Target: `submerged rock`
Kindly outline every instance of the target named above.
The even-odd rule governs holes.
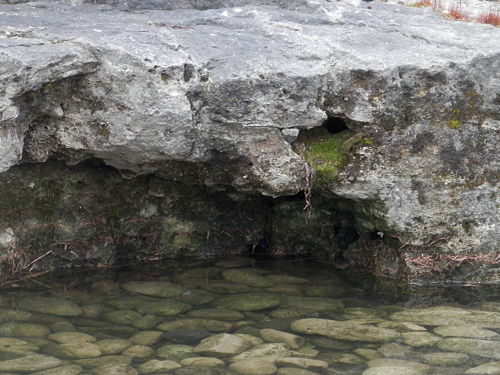
[[[188,313],[188,315],[197,318],[221,320],[233,321],[243,319],[244,315],[239,312],[234,310],[224,309],[200,309],[196,310],[193,310]]]
[[[496,375],[500,374],[500,362],[489,362],[480,365],[476,367],[468,369],[465,374],[473,374]]]
[[[324,369],[328,368],[328,363],[324,361],[314,359],[302,358],[286,357],[284,358],[280,358],[276,360],[276,363],[282,366],[290,366],[307,369]]]
[[[102,354],[98,346],[94,344],[87,342],[82,341],[80,342],[66,342],[61,344],[51,345],[45,346],[43,349],[45,353],[52,355],[58,358],[69,359],[78,359],[100,357]]]
[[[466,338],[446,338],[437,343],[437,347],[442,350],[447,351],[470,354],[493,359],[500,359],[500,341],[496,341],[478,340]]]
[[[143,302],[136,305],[135,309],[142,314],[149,314],[165,316],[175,316],[190,310],[192,306],[191,305],[173,300],[165,299],[161,301],[155,301]]]
[[[411,346],[416,347],[428,347],[432,346],[441,340],[441,337],[431,334],[427,332],[405,332],[401,334],[404,343]]]
[[[266,278],[265,276],[261,276],[259,272],[253,269],[241,269],[233,269],[227,270],[222,273],[223,277],[228,281],[242,284],[247,285],[251,287],[262,288],[272,287],[275,283],[270,279]]]
[[[248,350],[241,353],[231,358],[232,362],[250,359],[260,359],[269,361],[274,362],[278,359],[290,356],[290,349],[285,344],[277,343],[265,343],[253,347]]]
[[[439,366],[458,366],[463,365],[468,362],[470,358],[467,354],[446,352],[438,352],[434,353],[427,353],[422,355],[422,360],[430,365]]]
[[[434,328],[434,332],[439,335],[447,337],[458,337],[481,338],[489,338],[497,336],[499,334],[493,331],[479,328],[475,326],[469,326],[463,325],[457,326],[449,325],[447,326],[442,326]]]
[[[263,310],[278,306],[281,302],[281,297],[276,294],[261,292],[252,292],[250,293],[229,295],[224,297],[221,297],[215,301],[216,304],[223,307],[240,311],[254,311]]]
[[[62,316],[79,316],[82,312],[81,308],[75,303],[65,299],[56,298],[52,297],[30,297],[22,300],[18,303],[18,307],[25,310],[38,312],[48,314]]]
[[[169,332],[176,331],[188,330],[188,331],[201,329],[205,329],[211,332],[223,332],[228,331],[232,328],[232,324],[228,322],[216,320],[208,319],[192,318],[190,319],[179,319],[171,321],[166,321],[158,325],[157,328],[158,329]]]
[[[91,343],[96,341],[96,338],[93,336],[78,332],[58,332],[60,333],[49,334],[48,338],[59,343],[66,343],[85,342],[89,342]]]
[[[93,373],[96,375],[137,375],[139,374],[137,370],[131,366],[130,365],[122,364],[111,364],[102,366],[96,368]]]
[[[26,373],[38,371],[53,368],[58,366],[62,364],[61,360],[53,357],[37,354],[31,354],[20,358],[3,361],[0,361],[0,371],[7,372],[15,372]]]
[[[15,322],[7,323],[0,325],[0,335],[5,336],[13,336],[24,337],[22,336],[31,337],[45,337],[50,333],[50,329],[44,326],[39,324],[29,323]]]
[[[119,355],[109,355],[103,356],[93,358],[74,360],[74,362],[83,367],[87,369],[91,369],[107,365],[116,365],[123,364],[127,365],[132,362],[132,358],[127,356]]]
[[[200,353],[205,355],[222,356],[228,356],[237,354],[242,352],[251,346],[253,344],[251,342],[239,336],[230,334],[218,334],[220,335],[211,336],[201,341],[201,343],[194,348],[193,351],[195,353]]]
[[[422,325],[436,326],[440,326],[457,325],[455,326],[469,325],[488,328],[500,328],[500,313],[496,312],[473,310],[442,306],[421,309],[410,309],[395,313],[390,316],[391,320],[411,322]]]
[[[288,296],[283,299],[283,301],[280,307],[287,309],[293,309],[301,311],[309,310],[318,311],[323,311],[325,310],[337,312],[341,312],[345,309],[342,301],[331,298],[321,297]]]
[[[141,374],[157,374],[165,372],[169,372],[175,369],[182,367],[179,363],[169,360],[162,360],[164,361],[156,360],[151,360],[144,363],[139,366],[139,370]]]
[[[3,354],[9,354],[7,353],[25,355],[32,354],[31,352],[40,350],[38,346],[33,344],[16,338],[4,337],[0,337],[0,356]]]
[[[211,367],[224,366],[225,362],[220,359],[212,357],[189,357],[180,361],[181,365],[184,366],[206,367]]]
[[[31,374],[33,375],[76,375],[80,374],[83,370],[83,368],[77,365],[66,365],[58,367],[51,369],[45,370],[34,373]],[[133,374],[128,374],[124,372],[118,374],[115,373],[114,375],[135,375]],[[113,373],[109,372],[105,374],[108,375],[113,375],[113,374]],[[96,373],[96,375],[104,375],[103,373],[99,374],[100,373]]]
[[[281,331],[273,329],[260,329],[260,335],[265,341],[270,342],[278,343],[283,343],[287,345],[293,349],[298,349],[305,344],[306,340],[302,337],[286,332]]]
[[[292,323],[292,329],[296,332],[308,334],[317,334],[328,337],[334,338],[339,340],[365,342],[384,342],[394,340],[401,336],[398,332],[393,330],[373,326],[366,324],[356,324],[349,321],[338,321],[323,319],[308,318],[306,319],[298,320]]]
[[[172,360],[179,361],[183,359],[193,355],[193,351],[194,347],[187,345],[177,345],[169,344],[161,347],[156,350],[155,356],[159,358]]]
[[[245,359],[232,363],[229,367],[229,369],[243,375],[272,375],[277,371],[277,367],[270,361],[260,359],[256,359]]]
[[[94,343],[98,346],[103,355],[111,355],[120,353],[128,347],[132,346],[132,342],[122,339],[104,339]]]
[[[159,281],[132,281],[122,284],[121,287],[125,290],[134,293],[144,294],[145,295],[159,297],[172,297],[180,295],[184,290],[181,286],[172,283]]]

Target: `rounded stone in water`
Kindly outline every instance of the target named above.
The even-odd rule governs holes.
[[[0,371],[7,372],[22,372],[20,373],[33,372],[43,370],[56,367],[61,365],[62,363],[60,359],[49,356],[37,354],[30,354],[30,355],[19,358],[4,361],[0,361]]]
[[[77,365],[65,365],[67,366],[62,366],[54,368],[33,373],[30,375],[76,375],[80,374],[83,370],[83,368]],[[113,375],[109,373],[108,373],[105,375]],[[125,375],[127,374],[123,373],[119,375]],[[100,375],[96,373],[95,375]]]
[[[273,362],[261,359],[246,359],[234,363],[229,366],[229,369],[235,371],[240,374],[245,375],[272,375],[277,371],[277,367],[273,363]]]
[[[229,331],[232,327],[232,323],[221,321],[208,319],[190,318],[192,319],[187,318],[185,319],[180,319],[172,321],[167,321],[160,324],[155,328],[165,331],[200,329],[203,328],[211,332],[222,332]]]
[[[30,297],[24,299],[19,302],[17,306],[19,309],[43,313],[52,315],[65,316],[79,316],[82,312],[81,308],[75,303],[64,299],[49,297]]]
[[[359,324],[346,321],[338,321],[323,319],[307,318],[293,322],[291,328],[296,332],[308,334],[317,334],[341,340],[364,342],[380,342],[391,341],[399,337],[401,334],[394,330],[376,327],[366,324]]]
[[[173,316],[178,315],[191,309],[191,305],[173,300],[163,300],[161,301],[150,301],[141,303],[135,306],[135,309],[142,314],[147,314],[167,316]]]
[[[251,346],[252,344],[250,341],[236,335],[224,333],[208,337],[202,341],[199,345],[194,348],[193,352],[200,353],[205,355],[224,356],[228,356],[237,354],[242,352]]]
[[[122,284],[121,286],[123,289],[132,293],[144,294],[145,295],[159,297],[172,297],[179,296],[184,290],[184,288],[178,285],[169,282],[155,281],[133,281]]]
[[[279,295],[275,294],[260,292],[249,293],[235,294],[219,298],[215,303],[219,306],[239,311],[255,311],[262,310],[278,306],[281,302],[281,298]]]
[[[275,283],[273,281],[260,274],[260,273],[253,269],[231,269],[225,270],[222,274],[225,279],[229,281],[246,285],[251,287],[262,288],[272,287]]]

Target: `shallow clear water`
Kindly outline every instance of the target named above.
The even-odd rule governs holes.
[[[303,261],[258,261],[248,258],[229,258],[210,261],[190,260],[151,266],[139,269],[123,268],[49,274],[0,289],[0,375],[24,373],[42,375],[111,375],[162,374],[188,375],[267,374],[294,375],[329,374],[399,375],[412,374],[500,374],[500,301],[497,287],[462,286],[407,288],[377,282],[349,272],[342,274],[325,265]]]

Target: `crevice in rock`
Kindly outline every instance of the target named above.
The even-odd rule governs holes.
[[[345,120],[339,117],[329,116],[328,117],[324,122],[323,122],[321,126],[327,130],[330,134],[336,134],[349,129],[347,126]]]

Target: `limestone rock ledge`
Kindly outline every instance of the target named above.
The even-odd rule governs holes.
[[[419,252],[429,244],[452,255],[498,253],[497,149],[500,118],[500,29],[475,23],[455,22],[418,9],[383,4],[319,0],[188,1],[144,0],[22,2],[0,0],[0,173],[22,163],[59,159],[70,165],[96,158],[119,170],[125,178],[150,174],[191,184],[232,187],[244,193],[286,197],[308,188],[309,171],[301,148],[293,144],[299,130],[299,138],[329,118],[341,121],[350,135],[341,148],[343,156],[337,174],[313,187],[313,194],[334,200],[353,215],[354,227],[361,238],[379,233]],[[11,246],[16,236],[3,229],[2,243]]]

